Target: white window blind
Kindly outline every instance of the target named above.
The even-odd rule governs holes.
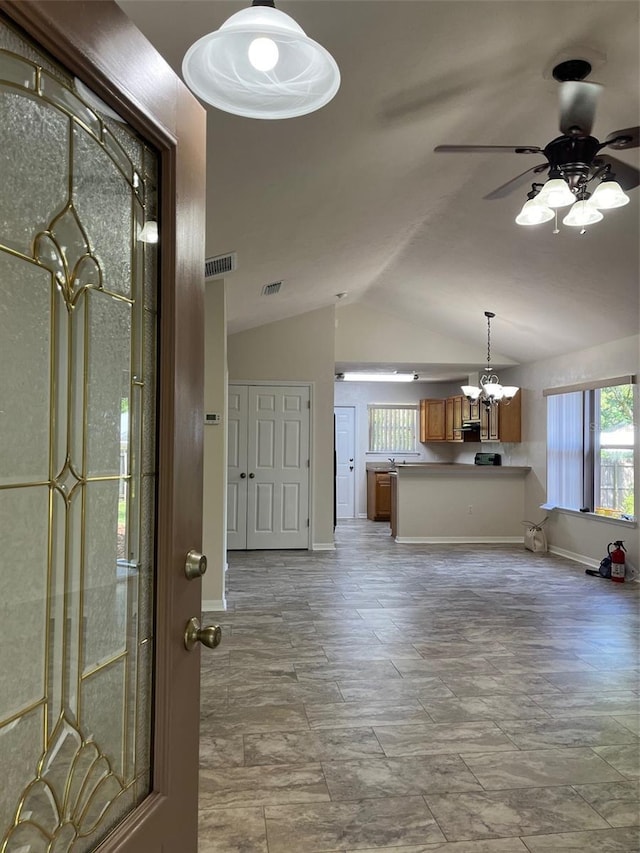
[[[560,507],[578,509],[582,507],[584,491],[584,427],[584,399],[581,391],[571,393],[548,397],[547,402],[547,502]]]
[[[416,447],[416,436],[417,406],[398,406],[370,405],[368,409],[369,423],[369,452],[414,452]]]

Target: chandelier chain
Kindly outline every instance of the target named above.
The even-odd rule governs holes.
[[[487,316],[487,322],[488,326],[487,335],[487,369],[490,370],[491,351],[490,350],[490,321],[491,317]]]

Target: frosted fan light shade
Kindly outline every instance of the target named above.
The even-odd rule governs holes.
[[[579,227],[595,223],[603,219],[603,214],[592,204],[590,200],[580,200],[575,202],[568,214],[564,218],[562,223],[568,226]]]
[[[591,205],[599,209],[611,209],[623,206],[629,203],[630,199],[624,192],[618,182],[614,180],[605,180],[597,186],[589,200]]]
[[[545,205],[550,208],[554,208],[566,206],[575,202],[575,196],[570,189],[566,181],[560,178],[553,178],[546,182],[537,197],[540,203]]]
[[[336,62],[326,49],[306,35],[300,26],[289,15],[269,6],[255,6],[240,11],[233,15],[216,31],[201,38],[190,47],[184,58],[182,68],[184,79],[193,92],[204,101],[224,111],[245,117],[263,119],[282,119],[303,115],[321,108],[333,98],[340,85],[340,74]],[[259,44],[266,50],[257,51],[256,42],[260,38]]]
[[[466,397],[470,398],[472,401],[476,401],[479,397],[481,393],[481,388],[474,386],[461,386],[461,389]]]
[[[554,217],[554,213],[545,203],[540,203],[537,197],[526,201],[521,211],[516,218],[515,222],[520,225],[534,225],[543,223],[550,220]]]

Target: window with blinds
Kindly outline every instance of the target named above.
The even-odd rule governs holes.
[[[402,453],[409,453],[416,451],[417,406],[413,405],[400,406],[394,405],[370,405],[368,409],[369,431],[369,452]]]
[[[582,510],[616,518],[635,520],[634,491],[634,468],[637,449],[637,431],[634,414],[636,386],[625,377],[620,380],[610,380],[610,384],[601,383],[577,388],[551,389],[544,392],[547,397],[547,503],[560,507]]]

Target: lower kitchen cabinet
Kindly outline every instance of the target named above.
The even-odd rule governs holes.
[[[367,473],[367,519],[375,521],[389,521],[391,515],[390,472],[370,470]]]

